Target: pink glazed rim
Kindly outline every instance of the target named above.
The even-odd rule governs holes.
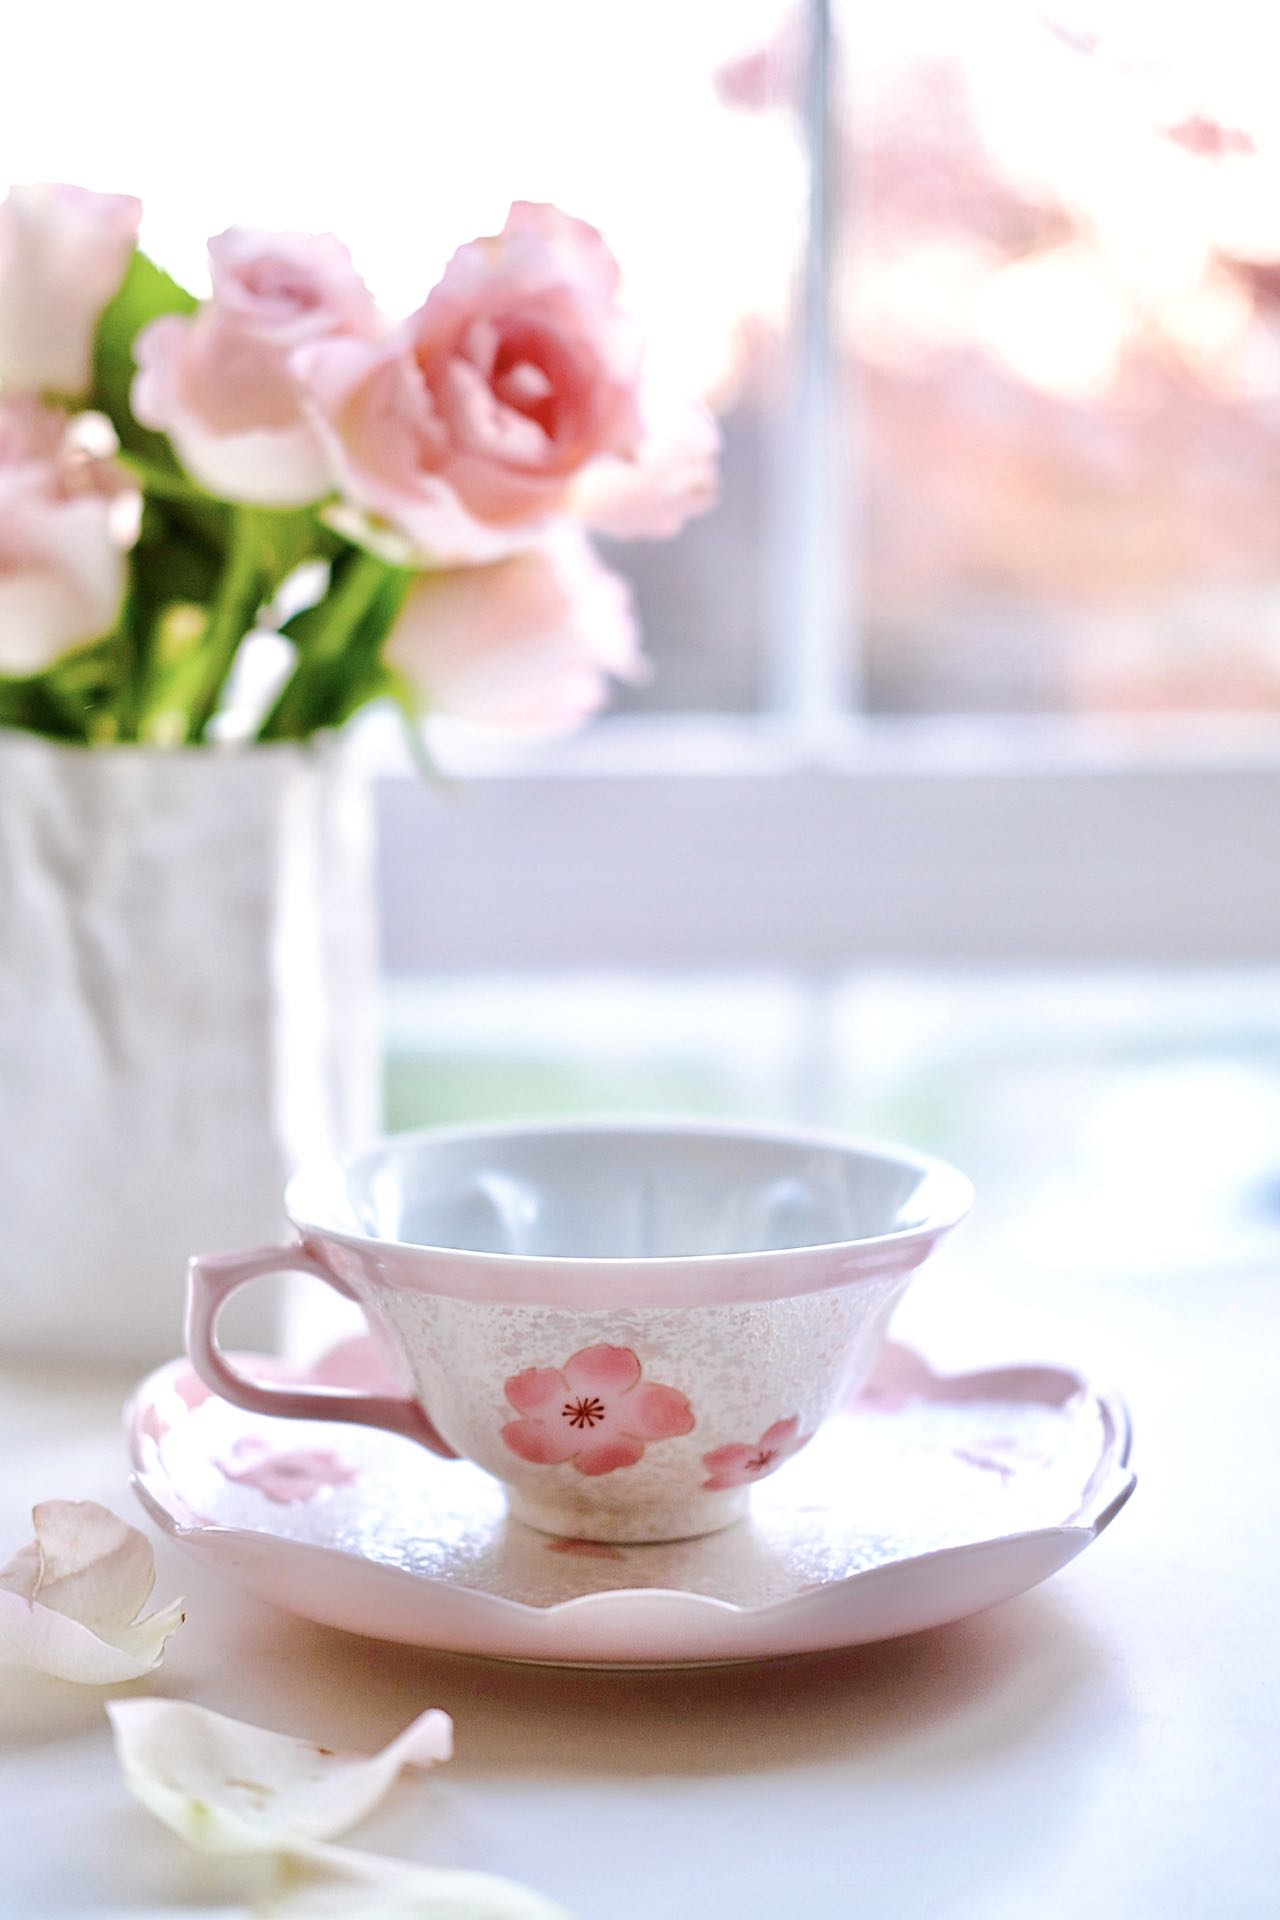
[[[342,1280],[354,1269],[381,1286],[474,1301],[583,1309],[743,1304],[788,1298],[912,1272],[971,1209],[975,1192],[969,1178],[948,1162],[895,1143],[812,1130],[680,1118],[592,1117],[417,1128],[381,1138],[354,1154],[298,1170],[285,1187],[285,1209],[307,1253]],[[758,1142],[870,1160],[917,1173],[929,1208],[922,1219],[891,1231],[796,1247],[713,1254],[618,1257],[503,1253],[443,1247],[364,1234],[324,1219],[340,1209],[349,1171],[379,1157],[422,1144],[601,1132],[675,1135]],[[330,1209],[316,1202],[317,1189],[328,1190]]]

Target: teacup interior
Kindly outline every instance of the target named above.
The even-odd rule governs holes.
[[[350,1164],[341,1179],[298,1192],[307,1217],[320,1226],[402,1244],[546,1258],[643,1259],[759,1252],[861,1240],[916,1228],[964,1211],[968,1184],[944,1166],[895,1151],[750,1134],[646,1127],[584,1125],[564,1128],[419,1134],[383,1145]]]

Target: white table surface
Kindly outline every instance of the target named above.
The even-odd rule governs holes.
[[[962,1252],[919,1278],[897,1329],[952,1366],[1037,1356],[1076,1364],[1127,1393],[1136,1420],[1139,1490],[1109,1532],[1047,1587],[971,1621],[895,1643],[749,1668],[630,1676],[532,1669],[446,1657],[360,1640],[293,1620],[218,1585],[160,1540],[158,1595],[186,1594],[190,1614],[155,1682],[120,1692],[165,1692],[336,1745],[373,1750],[428,1704],[455,1718],[457,1758],[426,1781],[407,1782],[346,1844],[509,1874],[554,1895],[583,1920],[849,1920],[852,1915],[968,1920],[1273,1916],[1280,1911],[1280,1664],[1278,1530],[1280,1281],[1273,1273],[1128,1280],[1101,1272],[1068,1285],[967,1274]],[[241,1871],[200,1861],[129,1799],[114,1764],[99,1692],[0,1676],[0,1915],[202,1917],[240,1912]],[[13,1373],[0,1378],[0,1544],[6,1552],[30,1536],[29,1506],[45,1496],[95,1497],[135,1520],[119,1427],[120,1382],[85,1386]]]

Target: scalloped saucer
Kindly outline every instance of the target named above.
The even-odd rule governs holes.
[[[908,1349],[888,1347],[869,1389],[829,1421],[805,1450],[753,1491],[750,1517],[716,1534],[679,1543],[618,1547],[549,1536],[508,1518],[501,1488],[477,1467],[443,1460],[396,1435],[345,1425],[281,1421],[236,1410],[203,1387],[183,1359],[144,1380],[127,1411],[136,1493],[157,1523],[225,1580],[301,1617],[359,1633],[454,1652],[559,1664],[642,1666],[768,1658],[874,1641],[953,1621],[1017,1595],[1053,1574],[1092,1541],[1122,1507],[1136,1483],[1128,1467],[1129,1425],[1123,1403],[1062,1368],[1029,1365],[947,1378]],[[338,1348],[306,1377],[369,1390],[387,1384],[384,1362],[369,1339]]]

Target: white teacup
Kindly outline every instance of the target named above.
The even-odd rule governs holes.
[[[343,1164],[304,1170],[289,1185],[285,1205],[299,1237],[293,1244],[191,1261],[187,1343],[194,1369],[222,1397],[256,1412],[377,1425],[478,1464],[504,1483],[515,1516],[554,1534],[622,1543],[707,1534],[742,1515],[752,1486],[800,1449],[841,1399],[867,1379],[908,1276],[971,1205],[971,1184],[950,1166],[893,1146],[698,1124],[570,1123],[423,1131],[391,1138]],[[358,1395],[249,1380],[233,1369],[215,1341],[215,1322],[225,1298],[251,1278],[285,1270],[309,1271],[361,1305],[399,1348],[415,1398]]]

